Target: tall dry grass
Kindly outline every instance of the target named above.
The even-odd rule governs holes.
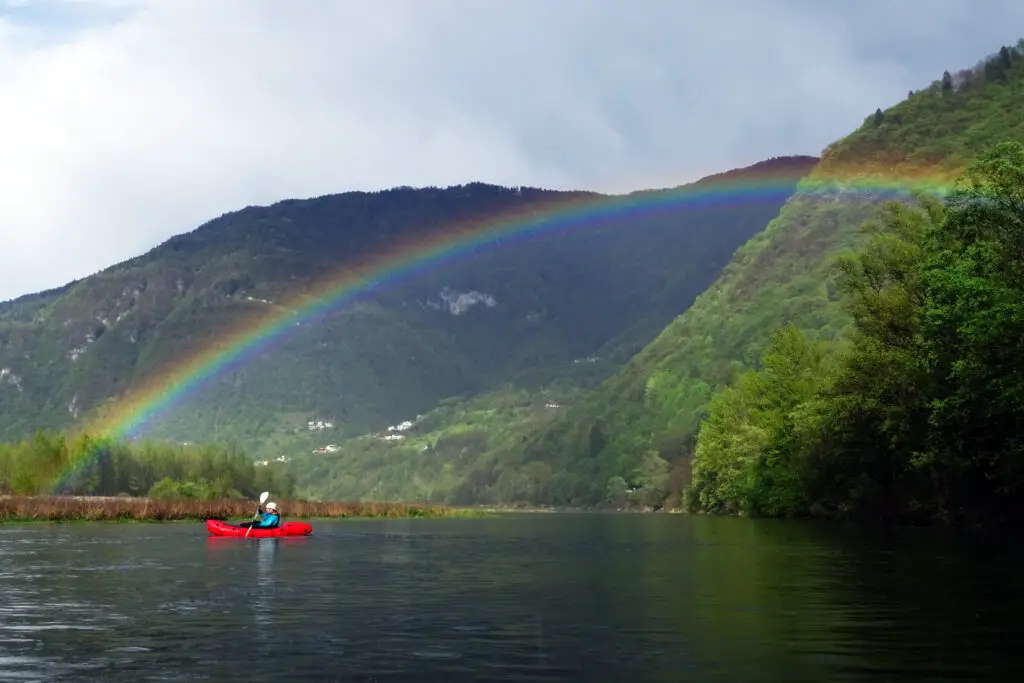
[[[23,521],[126,520],[155,521],[251,518],[256,508],[256,502],[242,499],[205,500],[185,499],[156,499],[119,497],[60,496],[0,496],[0,522]],[[373,502],[319,502],[279,500],[282,520],[305,518],[381,517],[402,518],[451,516],[455,511],[443,506]]]

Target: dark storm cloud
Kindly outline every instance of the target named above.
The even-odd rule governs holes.
[[[0,299],[65,282],[130,256],[229,209],[291,197],[397,185],[447,184],[470,181],[618,190],[669,185],[774,155],[818,152],[875,111],[940,77],[943,70],[970,66],[1005,43],[1015,43],[1024,20],[1024,3],[1004,1],[907,3],[876,0],[844,3],[815,0],[721,0],[700,3],[675,0],[522,0],[513,3],[470,0],[399,0],[241,3],[224,0],[69,0],[0,14],[0,89],[6,124],[0,131],[0,231]]]

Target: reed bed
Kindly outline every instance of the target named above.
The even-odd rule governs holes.
[[[257,502],[242,499],[203,500],[189,499],[155,499],[124,497],[58,496],[13,496],[0,496],[0,522],[27,521],[158,521],[252,518]],[[365,518],[380,517],[399,518],[457,516],[457,510],[437,505],[377,502],[344,502],[292,501],[284,500],[279,502],[283,520],[308,518]]]

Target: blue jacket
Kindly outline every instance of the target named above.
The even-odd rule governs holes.
[[[256,524],[257,528],[273,528],[278,526],[280,520],[279,515],[275,512],[271,512],[265,511],[260,507],[259,511],[260,521]]]

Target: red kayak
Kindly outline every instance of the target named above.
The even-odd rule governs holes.
[[[216,536],[245,537],[248,531],[248,538],[267,538],[293,536],[305,536],[311,534],[312,528],[308,523],[288,521],[273,529],[253,528],[250,533],[248,528],[225,523],[221,521],[211,519],[206,521],[206,526],[209,533]]]

